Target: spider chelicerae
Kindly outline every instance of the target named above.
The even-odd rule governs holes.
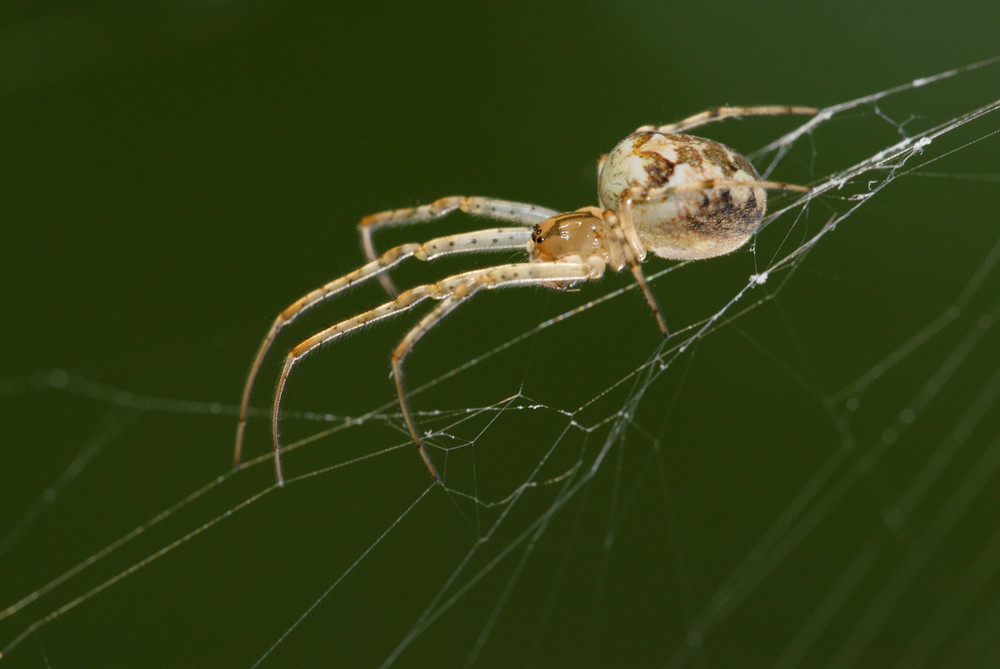
[[[252,388],[263,360],[280,330],[307,309],[364,280],[378,276],[395,299],[331,326],[295,345],[288,354],[278,380],[270,417],[277,484],[283,485],[279,435],[280,404],[293,365],[314,349],[368,323],[400,313],[430,298],[439,301],[403,338],[391,355],[392,376],[405,425],[435,483],[441,480],[420,436],[409,405],[402,363],[419,339],[460,304],[481,290],[520,285],[564,288],[601,277],[608,267],[617,272],[627,267],[632,272],[664,336],[668,333],[663,315],[640,267],[649,252],[666,259],[689,260],[720,256],[743,246],[761,224],[766,208],[766,189],[808,192],[808,187],[764,180],[746,158],[719,142],[686,134],[687,130],[722,119],[756,115],[815,114],[816,108],[760,105],[756,107],[717,107],[669,125],[639,127],[598,161],[598,205],[562,213],[533,204],[471,196],[448,196],[422,206],[392,210],[366,216],[358,226],[369,263],[302,296],[277,316],[254,358],[243,390],[236,436],[235,463],[240,462]],[[505,264],[463,272],[397,293],[384,273],[405,259],[431,260],[449,254],[501,251],[527,249],[528,262]],[[423,243],[406,243],[377,255],[372,238],[375,229],[427,222],[457,211],[515,225],[439,237]]]

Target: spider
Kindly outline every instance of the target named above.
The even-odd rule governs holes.
[[[717,120],[755,115],[816,114],[814,107],[761,106],[753,107],[717,107],[669,125],[640,127],[598,160],[598,205],[563,213],[532,204],[485,197],[451,196],[421,206],[387,211],[366,216],[359,222],[359,232],[369,263],[302,296],[277,316],[254,358],[243,390],[236,435],[235,464],[240,463],[251,392],[262,362],[279,331],[307,309],[364,280],[379,276],[393,300],[322,330],[290,349],[279,376],[271,411],[274,463],[278,486],[284,483],[280,454],[279,429],[280,404],[292,367],[314,349],[366,324],[404,312],[431,297],[439,302],[405,335],[391,355],[392,376],[404,423],[435,484],[441,480],[419,433],[410,408],[402,363],[420,338],[468,298],[481,290],[520,285],[535,285],[561,289],[601,277],[606,269],[631,270],[663,336],[669,336],[666,322],[640,267],[648,252],[666,259],[689,260],[715,257],[735,250],[745,244],[762,222],[766,206],[766,189],[808,192],[808,187],[764,180],[746,158],[719,142],[683,133],[688,130]],[[408,257],[426,261],[450,254],[527,249],[527,262],[504,264],[464,272],[398,293],[384,273]],[[515,225],[434,238],[424,243],[407,243],[377,255],[371,236],[376,229],[432,221],[457,211]]]

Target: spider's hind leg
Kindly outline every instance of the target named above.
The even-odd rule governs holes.
[[[819,110],[811,107],[771,105],[769,106],[730,107],[717,107],[694,115],[674,123],[660,126],[650,125],[642,126],[634,132],[680,133],[709,123],[731,118],[765,115],[815,115]]]
[[[622,198],[618,215],[610,210],[604,210],[603,218],[611,230],[621,251],[625,264],[629,267],[653,314],[659,329],[664,337],[669,337],[669,330],[661,309],[656,298],[648,284],[640,264],[646,255],[634,226],[632,215],[633,197],[629,194],[625,194]]]

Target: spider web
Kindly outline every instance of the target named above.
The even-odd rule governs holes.
[[[1000,350],[993,325],[1000,314],[996,171],[999,102],[988,99],[997,59],[930,76],[824,109],[748,153],[765,177],[812,185],[809,195],[773,194],[768,219],[749,251],[710,262],[645,266],[674,333],[663,341],[629,277],[610,278],[570,296],[541,290],[490,296],[454,315],[418,348],[409,369],[414,409],[446,485],[432,486],[403,427],[388,383],[350,395],[326,382],[348,366],[381,370],[397,329],[380,326],[311,358],[292,382],[285,419],[287,486],[273,486],[264,405],[252,414],[251,461],[212,479],[235,424],[234,404],[148,397],[57,369],[2,381],[0,397],[7,422],[37,421],[39,438],[70,444],[60,470],[32,466],[36,444],[16,444],[9,468],[37,481],[35,500],[7,500],[0,549],[3,572],[0,641],[4,658],[75,657],[79,664],[147,661],[274,665],[323,662],[354,666],[816,665],[993,665],[1000,659],[1000,535],[993,520],[1000,462]],[[949,86],[978,77],[983,100],[950,94]],[[740,129],[719,125],[703,132],[734,145]]]

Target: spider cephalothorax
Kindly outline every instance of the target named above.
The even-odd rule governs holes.
[[[392,372],[405,425],[434,481],[441,480],[420,436],[410,410],[403,373],[403,361],[421,337],[462,302],[480,290],[519,285],[537,285],[560,288],[601,277],[608,267],[618,272],[628,266],[642,290],[663,335],[667,334],[666,323],[640,267],[648,252],[667,259],[702,259],[729,253],[744,244],[764,219],[767,189],[807,191],[805,187],[763,180],[747,159],[718,142],[685,134],[686,130],[720,119],[751,115],[816,114],[811,107],[720,107],[673,124],[640,127],[599,161],[598,189],[600,206],[588,206],[565,214],[532,204],[481,197],[452,196],[418,207],[387,211],[364,217],[359,225],[362,243],[371,262],[308,293],[278,315],[254,358],[243,392],[236,438],[235,461],[240,462],[252,388],[264,358],[280,329],[307,309],[361,281],[378,276],[394,298],[384,304],[333,325],[299,343],[286,355],[270,412],[277,483],[283,484],[278,425],[283,390],[294,364],[321,345],[372,322],[405,311],[429,298],[439,301],[404,337],[391,355]],[[406,258],[429,260],[448,254],[527,249],[527,262],[503,264],[456,274],[432,284],[421,285],[397,294],[385,272]],[[436,220],[456,210],[515,225],[441,237],[422,243],[404,244],[377,255],[372,239],[374,229]]]

